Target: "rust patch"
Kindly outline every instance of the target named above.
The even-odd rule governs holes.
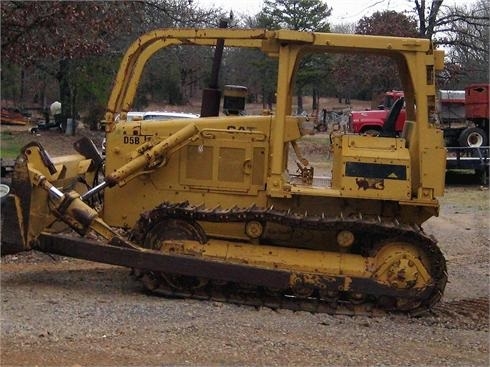
[[[371,189],[378,190],[384,190],[384,179],[364,178],[356,178],[356,183],[358,187],[358,190],[362,189],[365,190]]]

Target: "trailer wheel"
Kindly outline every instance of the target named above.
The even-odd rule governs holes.
[[[6,198],[10,192],[10,187],[6,184],[2,184],[4,183],[0,184],[0,200],[2,204],[6,199]]]
[[[465,147],[477,147],[486,146],[488,143],[488,138],[485,132],[481,129],[477,127],[471,127],[463,130],[458,138],[458,142],[460,146]]]

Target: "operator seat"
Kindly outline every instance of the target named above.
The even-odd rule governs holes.
[[[383,127],[379,136],[382,137],[396,137],[396,132],[395,127],[397,119],[399,115],[404,104],[404,99],[405,98],[401,97],[396,100],[391,108],[387,118],[383,125]]]

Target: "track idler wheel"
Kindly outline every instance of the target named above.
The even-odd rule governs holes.
[[[409,243],[403,242],[394,242],[384,245],[376,252],[376,270],[373,276],[377,281],[393,288],[402,290],[416,288],[423,288],[429,285],[431,281],[431,277],[429,273],[430,268],[427,264],[423,262],[422,257],[417,248]]]
[[[206,237],[201,227],[196,223],[186,221],[177,219],[169,219],[165,218],[156,222],[148,232],[145,237],[143,243],[144,247],[156,250],[164,250],[164,242],[171,240],[191,240],[198,241],[202,243],[206,243]],[[183,291],[185,292],[204,288],[208,283],[207,279],[167,273],[157,273],[148,271],[141,269],[134,269],[133,272],[136,277],[141,278],[143,284],[146,289],[150,291],[154,291],[164,284],[168,287],[178,292]],[[165,251],[173,251],[166,248]]]
[[[433,287],[435,282],[430,273],[431,271],[430,263],[422,253],[413,245],[408,242],[400,241],[394,241],[380,246],[375,256],[377,269],[373,276],[380,282],[390,287],[401,291],[408,290],[419,290],[421,294],[428,287]],[[420,298],[412,298],[404,296],[397,297],[394,296],[390,297],[382,297],[377,301],[378,305],[382,307],[386,310],[409,311],[416,310],[423,304],[424,300]]]

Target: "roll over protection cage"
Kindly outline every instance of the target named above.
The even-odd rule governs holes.
[[[301,56],[308,53],[361,53],[381,55],[392,57],[397,63],[405,96],[407,120],[416,121],[411,135],[416,142],[409,145],[412,157],[421,157],[423,149],[433,144],[424,132],[434,126],[429,123],[435,110],[435,72],[443,68],[443,51],[434,50],[430,40],[416,38],[341,34],[284,30],[246,29],[159,29],[147,33],[138,38],[128,49],[122,60],[108,104],[105,119],[107,135],[114,130],[116,116],[120,114],[122,119],[131,108],[144,66],[157,51],[166,47],[180,45],[205,46],[215,47],[219,40],[227,47],[256,48],[271,57],[278,58],[277,102],[272,127],[272,154],[270,183],[279,180],[282,173],[283,151],[286,115],[292,115],[292,103],[294,75],[298,67]],[[412,168],[420,172],[422,163],[416,163],[418,168]],[[413,177],[421,181],[418,173]],[[414,182],[414,188],[421,184]]]

